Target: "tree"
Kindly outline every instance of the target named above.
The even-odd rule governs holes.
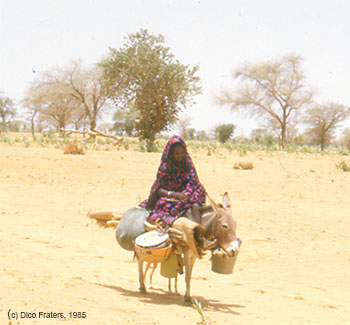
[[[125,132],[128,136],[132,136],[135,126],[135,117],[131,115],[127,112],[120,109],[115,112],[113,120],[115,121],[113,128],[117,133],[122,134]]]
[[[25,123],[21,120],[15,119],[17,120],[11,120],[11,122],[9,124],[7,129],[11,132],[19,132],[25,128]]]
[[[216,137],[219,139],[220,143],[225,143],[232,135],[234,131],[235,127],[233,124],[222,124],[218,126],[217,126],[214,131],[215,131]]]
[[[59,83],[53,82],[47,82],[45,80],[37,80],[31,83],[27,91],[25,99],[23,101],[24,106],[27,108],[31,123],[32,135],[34,138],[35,124],[36,119],[37,119],[44,124],[54,126],[56,130],[64,129],[67,126],[73,122],[73,114],[79,105],[79,104],[75,102],[74,98],[67,94],[66,88]]]
[[[37,118],[39,114],[42,111],[44,104],[41,96],[38,97],[33,94],[33,88],[31,91],[27,89],[27,95],[23,100],[22,102],[25,108],[26,107],[27,108],[27,112],[30,120],[31,130],[32,136],[34,140],[35,137],[35,123]],[[30,93],[31,93],[29,96],[28,95]]]
[[[53,125],[58,131],[61,129],[65,129],[68,125],[72,123],[72,119],[73,113],[76,107],[73,97],[68,96],[64,93],[60,94],[59,92],[54,95],[48,96],[45,109],[41,111],[41,116],[44,117],[46,121],[51,121]]]
[[[266,124],[264,125],[271,133],[278,141],[279,146],[281,147],[282,145],[281,131],[280,124],[278,120],[272,117],[268,117],[266,120]],[[292,141],[298,133],[297,125],[300,119],[295,116],[292,120],[289,120],[288,125],[286,129],[285,136],[285,142],[283,143],[288,143]],[[299,118],[299,113],[298,116]]]
[[[341,144],[347,148],[349,151],[350,149],[350,128],[348,128],[344,130],[342,135]]]
[[[311,126],[309,128],[307,131],[311,136],[315,143],[321,146],[321,150],[323,151],[325,147],[329,144],[334,135],[334,132],[341,122],[350,116],[350,108],[340,104],[332,103],[327,103],[329,104],[316,105],[308,109],[305,113],[305,123]]]
[[[206,141],[210,139],[210,137],[205,130],[201,130],[197,132],[196,139],[198,139],[200,141]]]
[[[7,127],[11,120],[16,114],[16,110],[15,110],[13,101],[9,98],[2,94],[4,93],[0,91],[0,119],[1,117],[0,126],[0,134],[1,134],[6,131]]]
[[[87,119],[87,117],[86,112],[82,106],[81,104],[80,106],[75,109],[72,113],[71,119],[75,130],[78,130],[82,128],[84,130],[86,129]]]
[[[184,116],[178,120],[176,124],[179,131],[180,136],[186,140],[188,140],[190,137],[189,131],[190,133],[191,118],[188,116]]]
[[[275,139],[272,133],[271,133],[265,128],[259,128],[254,130],[253,130],[250,135],[251,140],[252,140],[257,143],[265,145],[270,146],[275,142]]]
[[[110,89],[106,83],[103,75],[103,71],[98,65],[90,69],[84,69],[80,62],[73,62],[71,67],[63,73],[62,78],[59,82],[66,87],[71,96],[82,106],[86,113],[80,116],[86,116],[89,120],[91,129],[94,130],[97,125],[97,120],[103,109],[109,106],[109,102],[108,101],[111,96]]]
[[[268,117],[278,124],[281,141],[281,146],[284,147],[286,143],[287,130],[290,122],[295,116],[297,112],[311,102],[313,94],[303,83],[304,77],[300,67],[302,59],[298,56],[286,56],[279,60],[275,60],[257,64],[247,64],[241,68],[236,70],[234,74],[234,78],[239,78],[242,82],[234,92],[224,91],[217,97],[218,102],[223,105],[230,105],[231,109],[234,110],[242,108],[252,115],[260,117]]]
[[[190,140],[194,140],[196,136],[197,131],[196,130],[195,128],[189,128],[187,131],[188,135],[188,139]]]
[[[155,138],[158,133],[169,130],[172,125],[176,122],[178,113],[193,101],[193,96],[200,93],[199,79],[196,75],[199,66],[191,68],[179,62],[164,44],[164,35],[154,36],[142,29],[138,32],[127,37],[126,42],[120,50],[110,48],[109,56],[101,63],[105,73],[105,78],[109,80],[110,86],[114,93],[113,98],[116,104],[123,109],[131,111],[136,113],[135,127],[140,140],[145,140],[148,152],[153,149]]]
[[[58,68],[44,72],[31,88],[35,90],[34,97],[38,97],[38,94],[44,94],[41,98],[45,106],[41,111],[42,115],[46,116],[49,121],[54,121],[60,129],[72,123],[77,127],[84,123],[87,118],[91,129],[95,129],[97,124],[97,120],[100,116],[104,108],[108,107],[108,100],[110,96],[108,88],[103,77],[102,68],[95,66],[89,69],[83,68],[82,64],[78,61],[73,61],[71,65],[65,68]],[[29,93],[27,97],[33,96]]]

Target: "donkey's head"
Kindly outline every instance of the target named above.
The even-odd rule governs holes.
[[[211,234],[215,237],[217,241],[217,245],[226,251],[229,256],[234,256],[239,250],[241,242],[236,236],[236,223],[232,215],[231,207],[231,203],[227,193],[225,193],[223,197],[223,206],[219,205],[209,198],[210,204],[215,214],[211,227]]]

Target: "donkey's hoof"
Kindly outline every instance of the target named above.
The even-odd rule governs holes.
[[[192,306],[192,297],[185,297],[184,300],[184,305],[187,306]]]
[[[145,288],[146,287],[140,287],[139,290],[141,294],[146,294],[147,292]]]

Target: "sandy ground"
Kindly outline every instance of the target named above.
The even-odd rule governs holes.
[[[20,317],[11,324],[54,324],[58,323],[93,324],[199,324],[202,318],[195,308],[183,305],[185,287],[183,274],[179,279],[180,296],[167,294],[167,279],[156,272],[154,279],[154,289],[144,296],[138,292],[137,263],[133,261],[133,254],[122,249],[116,242],[113,229],[99,227],[95,221],[87,218],[89,209],[122,211],[146,198],[160,159],[160,153],[145,153],[113,149],[107,150],[90,150],[80,156],[64,155],[61,149],[34,147],[25,148],[21,143],[12,145],[0,144],[0,324],[9,324],[9,309]],[[192,152],[199,176],[212,198],[219,202],[225,190],[229,193],[238,227],[238,235],[244,242],[232,275],[221,275],[211,271],[209,256],[196,262],[193,273],[192,294],[201,303],[207,324],[350,324],[350,174],[337,169],[336,164],[343,160],[342,156],[255,152],[240,158],[239,153],[207,155],[203,153]],[[252,161],[255,169],[246,171],[233,169],[233,164],[240,161]],[[39,318],[39,312],[64,313],[66,320]],[[69,312],[86,312],[86,319],[70,318]],[[36,319],[20,318],[21,313],[35,313]]]

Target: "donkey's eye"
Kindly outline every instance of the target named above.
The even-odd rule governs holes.
[[[223,228],[227,230],[228,229],[228,225],[227,224],[223,224],[222,227]]]

